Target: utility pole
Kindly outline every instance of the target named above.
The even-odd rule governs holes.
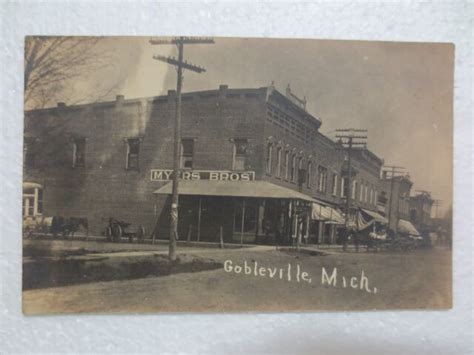
[[[338,138],[343,148],[347,153],[347,161],[348,165],[347,170],[347,183],[346,206],[345,222],[346,232],[346,236],[344,246],[344,251],[347,246],[347,242],[349,234],[349,222],[350,202],[352,191],[352,150],[355,148],[366,148],[367,144],[366,140],[367,138],[367,129],[358,129],[350,128],[348,129],[336,129],[336,138]]]
[[[204,68],[193,65],[183,60],[184,54],[184,44],[213,44],[214,40],[210,38],[177,37],[170,40],[156,39],[151,39],[150,42],[153,45],[176,45],[178,49],[178,59],[157,55],[152,56],[155,59],[167,63],[176,67],[177,71],[177,90],[174,129],[174,145],[173,164],[172,187],[172,196],[170,222],[169,247],[169,257],[172,261],[176,260],[176,248],[178,236],[178,203],[179,197],[178,192],[180,161],[179,162],[181,143],[181,96],[183,77],[183,68],[198,73],[206,72]]]
[[[382,169],[385,174],[386,174],[386,178],[390,178],[391,179],[390,184],[389,207],[388,205],[388,225],[390,229],[390,227],[392,219],[391,217],[392,211],[393,196],[394,182],[394,178],[397,176],[402,176],[399,174],[403,174],[405,170],[404,169],[406,168],[399,166],[384,166]],[[397,216],[395,223],[394,232],[395,233],[396,233],[398,225],[398,218]],[[396,212],[398,216],[398,207]],[[399,197],[397,194],[397,201]]]

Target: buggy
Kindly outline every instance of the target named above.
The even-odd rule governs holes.
[[[105,230],[105,234],[107,241],[120,242],[123,237],[128,238],[129,243],[132,243],[134,238],[136,238],[138,242],[143,242],[145,237],[145,228],[141,225],[134,225],[128,222],[118,220],[112,217],[109,217],[108,224]]]

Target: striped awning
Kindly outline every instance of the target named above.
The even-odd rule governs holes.
[[[344,218],[341,213],[334,208],[330,206],[324,205],[320,203],[312,203],[312,209],[311,218],[314,220],[324,221],[328,223],[337,224],[344,224],[345,222]]]
[[[364,209],[361,210],[368,215],[377,222],[384,224],[386,224],[388,223],[388,219],[385,217],[376,212]]]

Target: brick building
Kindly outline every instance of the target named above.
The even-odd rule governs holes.
[[[391,177],[387,177],[387,173],[384,171],[382,176],[381,183],[383,198],[387,201],[385,207],[385,211],[384,213],[388,220],[388,227],[392,230],[396,232],[417,236],[421,235],[420,234],[410,221],[410,195],[413,184],[408,175],[404,175]]]
[[[222,233],[225,242],[287,242],[299,234],[308,242],[335,242],[336,227],[345,223],[340,209],[344,204],[347,191],[345,171],[346,154],[339,145],[319,132],[321,120],[306,111],[306,101],[298,98],[288,89],[284,95],[271,86],[254,89],[230,89],[222,84],[218,90],[184,93],[182,99],[180,213],[179,235],[181,239],[217,241]],[[159,238],[167,238],[168,233],[173,145],[173,127],[176,93],[169,90],[168,95],[144,99],[127,100],[118,95],[115,101],[72,106],[61,103],[56,107],[25,112],[24,215],[63,216],[79,216],[88,218],[91,233],[98,234],[103,231],[109,217],[143,225],[148,234],[153,232]],[[353,158],[355,175],[352,206],[376,213],[379,193],[379,177],[382,161],[367,149],[354,152]]]

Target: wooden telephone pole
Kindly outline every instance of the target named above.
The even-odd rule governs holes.
[[[392,201],[394,184],[394,179],[396,176],[400,176],[405,172],[405,168],[400,166],[384,166],[382,169],[385,174],[386,174],[386,178],[391,178],[390,187],[389,203],[388,210],[388,225],[390,229],[391,221],[392,207],[393,199]],[[398,206],[396,211],[397,217],[395,223],[394,229],[394,233],[398,232],[397,231],[398,225]],[[397,194],[397,202],[399,198]]]
[[[178,59],[159,55],[153,55],[154,59],[167,63],[176,67],[177,71],[177,89],[174,131],[174,145],[173,164],[172,187],[172,194],[169,243],[169,256],[170,260],[176,260],[176,248],[178,236],[178,187],[179,181],[181,134],[181,96],[183,77],[183,68],[198,73],[206,72],[204,68],[193,65],[183,60],[184,54],[184,44],[213,44],[214,40],[210,38],[177,37],[170,40],[154,39],[149,40],[152,45],[176,45],[178,49]]]
[[[351,128],[347,129],[336,129],[336,137],[343,148],[347,153],[347,182],[346,205],[345,223],[346,231],[346,241],[344,245],[344,249],[346,249],[347,239],[349,235],[349,222],[350,202],[352,191],[352,150],[355,148],[366,148],[367,144],[366,140],[367,138],[367,129],[358,129]]]

